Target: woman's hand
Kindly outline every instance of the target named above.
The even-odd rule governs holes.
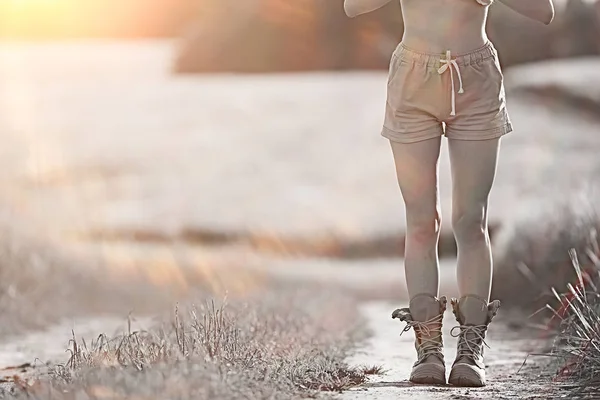
[[[551,23],[554,17],[554,8],[552,0],[498,0],[513,10],[520,14],[548,25]]]
[[[351,18],[355,17],[359,15],[374,11],[388,4],[392,0],[344,0],[344,9],[347,16]]]

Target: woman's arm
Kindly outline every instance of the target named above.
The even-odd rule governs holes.
[[[543,23],[547,25],[550,24],[554,17],[554,8],[552,0],[498,0],[513,10],[520,14]]]
[[[344,0],[344,9],[347,16],[352,18],[365,13],[371,12],[380,8],[387,4],[392,0]]]

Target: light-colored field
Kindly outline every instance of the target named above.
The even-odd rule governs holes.
[[[3,198],[15,211],[38,222],[53,236],[77,231],[135,229],[171,234],[185,228],[224,231],[260,231],[299,236],[327,233],[353,237],[403,230],[403,208],[388,143],[379,135],[385,92],[385,73],[318,74],[266,76],[217,76],[177,77],[169,74],[172,42],[68,42],[43,44],[4,44],[0,49],[0,122]],[[551,109],[521,94],[510,95],[508,105],[516,131],[505,138],[490,210],[492,221],[508,218],[526,197],[556,183],[567,184],[593,171],[600,163],[597,156],[600,145],[597,121]],[[445,147],[440,166],[442,209],[447,222],[450,210],[450,181]],[[507,72],[507,86],[519,81],[519,74]],[[577,75],[581,69],[564,67],[564,76]],[[588,71],[598,71],[598,60],[590,60]],[[588,74],[585,82],[600,81],[598,74]]]

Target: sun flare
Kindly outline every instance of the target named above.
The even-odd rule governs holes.
[[[107,36],[112,37],[135,36],[151,34],[174,34],[178,21],[193,16],[198,3],[191,0],[0,0],[0,37],[18,38],[93,37]]]

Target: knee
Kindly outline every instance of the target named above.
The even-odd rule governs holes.
[[[434,212],[420,213],[407,213],[407,233],[411,240],[421,243],[429,243],[436,242],[439,236],[441,221],[441,217],[438,211],[432,211]]]
[[[487,240],[487,225],[486,206],[481,206],[479,207],[474,207],[468,210],[463,210],[459,212],[454,212],[452,218],[452,224],[455,237],[458,243],[468,243],[479,242]]]

